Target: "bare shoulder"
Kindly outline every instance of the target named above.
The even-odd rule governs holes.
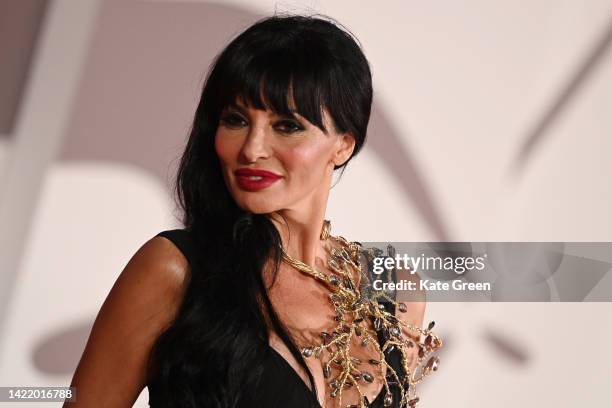
[[[187,283],[189,271],[187,261],[178,248],[170,240],[157,236],[150,239],[137,250],[118,277],[102,307],[101,311],[108,311],[105,307],[115,310],[122,310],[127,313],[134,312],[145,313],[149,311],[148,321],[155,326],[164,323],[168,323],[181,300]]]
[[[169,239],[159,236],[155,236],[145,243],[134,255],[130,260],[125,270],[129,270],[133,275],[144,275],[145,282],[155,286],[158,282],[165,290],[179,294],[183,291],[184,287],[187,282],[189,271],[188,261],[180,250]]]
[[[71,385],[76,387],[79,398],[76,403],[67,403],[63,406],[75,407],[106,406],[110,407],[131,406],[147,383],[150,353],[153,345],[158,337],[172,322],[175,318],[187,285],[189,274],[188,262],[178,248],[169,240],[159,235],[148,240],[136,251],[120,274],[109,292],[96,317],[88,340],[72,380]]]

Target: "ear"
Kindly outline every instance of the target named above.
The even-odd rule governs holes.
[[[345,163],[351,156],[354,150],[355,146],[355,138],[349,133],[339,134],[339,140],[337,145],[337,149],[334,154],[333,159],[334,165],[339,166]]]

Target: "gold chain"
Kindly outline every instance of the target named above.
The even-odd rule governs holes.
[[[441,339],[432,332],[434,325],[433,321],[424,329],[405,322],[385,310],[385,306],[376,299],[369,299],[363,296],[355,277],[362,273],[359,257],[362,247],[359,242],[350,242],[341,236],[332,236],[330,222],[325,219],[320,237],[322,241],[330,237],[340,244],[341,248],[331,249],[327,264],[332,274],[324,273],[290,256],[282,249],[283,259],[291,266],[325,284],[331,291],[329,298],[336,311],[335,319],[336,324],[331,334],[327,332],[321,332],[322,343],[302,346],[302,355],[307,358],[312,356],[321,359],[324,348],[329,352],[330,358],[324,362],[323,370],[331,397],[338,398],[338,406],[342,408],[342,390],[354,386],[360,395],[358,404],[347,405],[346,408],[364,408],[369,407],[370,402],[358,385],[373,382],[374,376],[370,370],[377,370],[381,375],[385,392],[383,403],[384,407],[390,407],[393,403],[394,396],[391,390],[392,385],[399,389],[399,408],[415,407],[419,400],[416,394],[416,385],[425,377],[438,368],[439,360],[438,356],[432,356],[423,364],[429,354],[438,350],[442,345]],[[361,347],[374,347],[379,359],[369,359],[367,363],[372,368],[368,368],[361,360],[351,355],[351,345],[355,338],[359,338]],[[403,374],[395,370],[387,361],[387,355],[394,350],[400,350]],[[414,372],[410,371],[408,362],[409,348],[417,347],[418,360]],[[392,303],[399,312],[404,313],[408,310],[404,303],[399,303],[386,296],[382,296],[386,302]],[[384,345],[380,345],[376,337],[379,331],[383,331]],[[371,319],[375,330],[370,330],[364,322]],[[412,331],[415,335],[406,335],[402,328]],[[332,378],[332,367],[340,373]],[[421,376],[415,378],[418,370]],[[382,370],[387,366],[387,374]]]

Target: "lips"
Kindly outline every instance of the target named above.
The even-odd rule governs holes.
[[[266,188],[273,184],[283,177],[275,173],[264,170],[256,169],[243,168],[237,170],[234,172],[238,185],[242,188],[248,191],[258,191]]]

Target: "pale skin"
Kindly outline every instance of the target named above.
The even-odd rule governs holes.
[[[267,214],[280,233],[285,250],[289,255],[326,272],[327,246],[337,246],[332,240],[320,241],[320,234],[325,214],[334,166],[343,164],[351,156],[355,142],[351,134],[336,132],[327,111],[323,110],[326,133],[300,116],[282,117],[269,110],[259,110],[239,103],[224,110],[215,138],[215,149],[220,160],[225,181],[232,196],[240,207],[254,213]],[[166,238],[156,236],[143,245],[135,254],[121,273],[97,316],[88,341],[70,385],[77,387],[77,403],[65,403],[63,407],[131,407],[147,383],[146,361],[155,340],[174,318],[185,289],[188,264],[181,252]],[[308,341],[330,327],[333,314],[326,287],[282,262],[275,285],[269,291],[270,298],[279,316],[297,342]],[[269,170],[283,177],[267,188],[256,192],[243,190],[236,182],[233,171],[241,167]],[[332,408],[337,401],[327,395],[321,360],[311,358],[306,360],[314,378],[322,408]],[[308,376],[275,333],[270,332],[270,346],[280,354],[302,379],[308,385]],[[396,315],[407,323],[422,327],[426,302],[410,302],[406,313]],[[362,389],[372,401],[381,389],[382,380],[376,376],[375,382]],[[350,394],[346,394],[342,403],[350,403]],[[264,280],[269,284],[270,276],[265,269]],[[366,351],[361,357],[374,356]],[[414,358],[411,368],[417,364]]]

